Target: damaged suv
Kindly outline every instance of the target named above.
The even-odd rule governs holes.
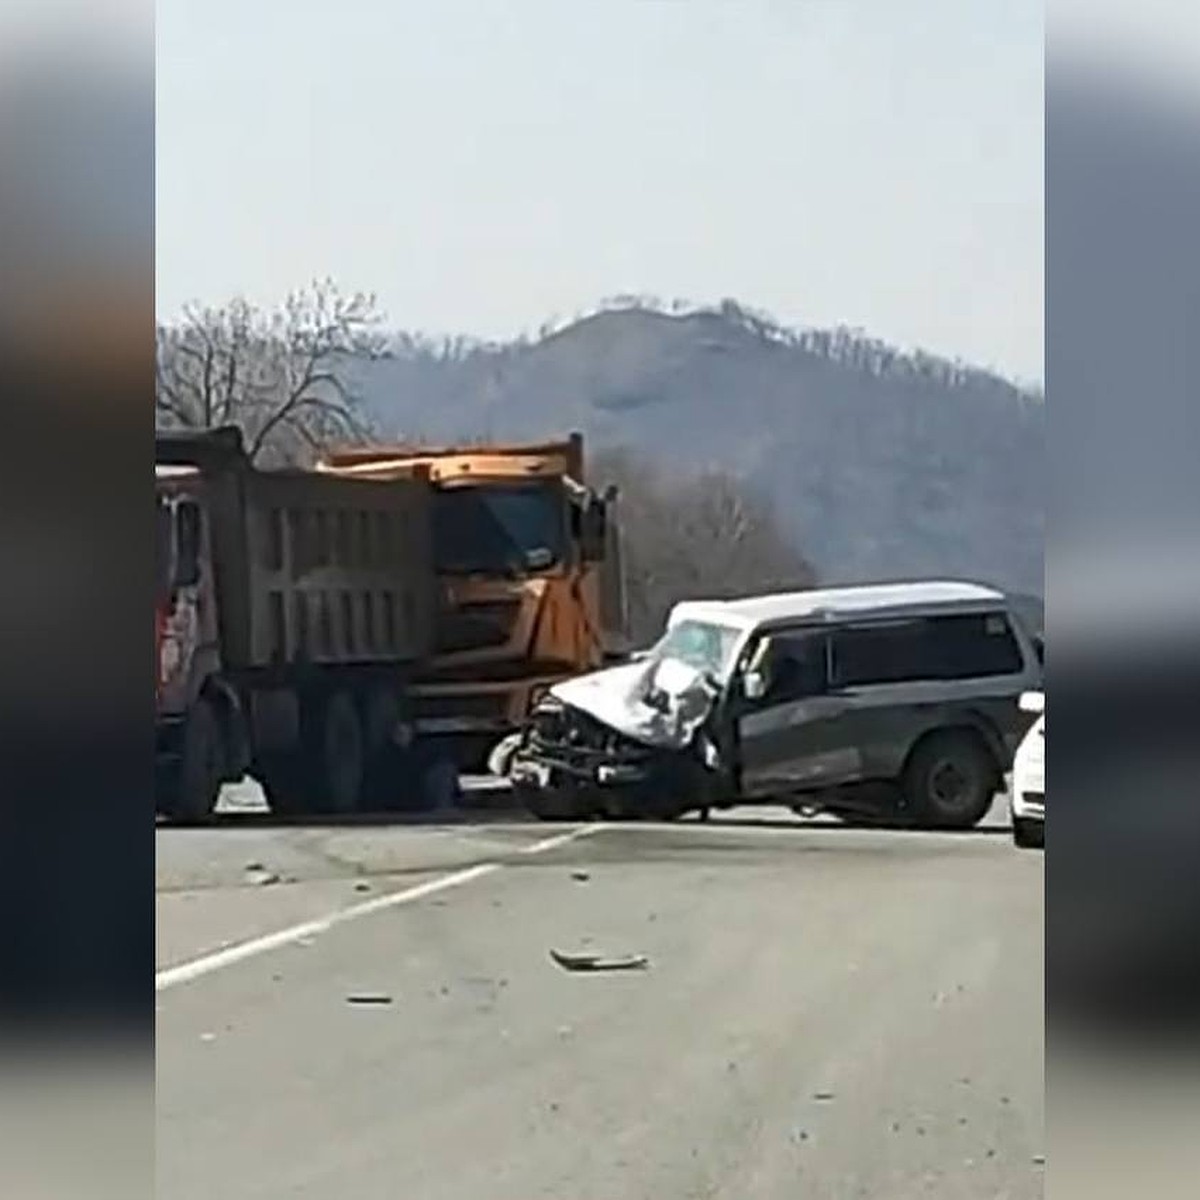
[[[1041,687],[1041,666],[1035,644],[999,592],[969,583],[934,581],[815,590],[726,601],[688,601],[673,608],[662,640],[636,660],[557,684],[540,703],[511,758],[507,772],[526,806],[541,819],[675,818],[689,811],[768,803],[785,803],[799,812],[825,811],[849,819],[949,828],[970,828],[988,812],[1030,720],[1018,707],[1021,693]]]

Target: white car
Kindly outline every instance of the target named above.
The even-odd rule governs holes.
[[[1019,745],[1014,758],[1009,806],[1014,844],[1021,848],[1044,848],[1044,757],[1045,735],[1044,692],[1025,692],[1019,700],[1022,711],[1036,715],[1036,719]]]

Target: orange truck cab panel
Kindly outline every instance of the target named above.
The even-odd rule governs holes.
[[[624,619],[613,493],[601,498],[584,484],[583,438],[577,433],[564,440],[544,443],[438,448],[399,446],[347,450],[329,455],[317,469],[376,479],[427,477],[436,494],[432,503],[435,564],[440,586],[435,652],[416,685],[419,725],[430,733],[485,735],[494,741],[520,724],[542,691],[556,681],[594,668],[624,651]]]

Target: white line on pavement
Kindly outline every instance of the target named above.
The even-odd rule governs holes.
[[[410,903],[497,872],[505,866],[504,861],[490,861],[446,874],[412,887],[338,910],[325,916],[285,928],[158,971],[155,976],[156,993],[189,982],[223,968],[276,949],[328,931],[338,925],[391,908]],[[530,855],[546,852],[594,832],[603,826],[591,824],[578,827],[521,848],[520,853]]]

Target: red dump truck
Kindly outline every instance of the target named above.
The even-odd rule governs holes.
[[[158,435],[156,450],[156,810],[175,820],[201,820],[213,811],[221,785],[250,773],[260,781],[273,812],[346,812],[389,805],[413,782],[407,759],[411,737],[409,679],[434,648],[437,581],[432,566],[430,484],[419,472],[387,483],[301,470],[263,471],[251,466],[236,428]]]

